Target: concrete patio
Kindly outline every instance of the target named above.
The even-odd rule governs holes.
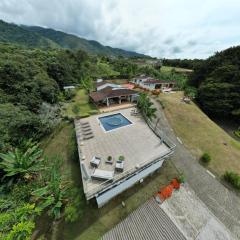
[[[92,116],[79,121],[89,122],[94,136],[93,138],[86,140],[79,140],[78,142],[81,153],[82,161],[86,167],[90,175],[91,175],[94,169],[90,164],[91,159],[95,156],[101,157],[101,162],[97,169],[110,171],[114,171],[116,162],[121,154],[125,157],[124,164],[124,171],[121,173],[114,173],[114,181],[125,176],[135,171],[145,165],[150,163],[155,160],[158,159],[167,154],[172,150],[164,143],[161,143],[160,139],[154,133],[145,122],[141,115],[137,116],[130,115],[133,108],[129,108],[107,113]],[[114,114],[116,113],[120,113],[130,120],[133,124],[107,132],[104,131],[98,119],[100,117]],[[91,180],[86,180],[83,178],[84,191],[87,197],[97,192],[105,187],[106,183],[102,181],[90,179]],[[109,155],[113,157],[113,165],[105,163]],[[81,128],[76,128],[77,137],[81,135]]]

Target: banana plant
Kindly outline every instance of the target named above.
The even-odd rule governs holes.
[[[60,170],[61,166],[61,162],[59,158],[54,158],[52,168],[49,169],[49,176],[46,182],[45,186],[42,187],[32,192],[33,196],[35,197],[35,201],[39,203],[38,205],[40,209],[48,209],[49,215],[54,217],[55,219],[59,219],[61,216],[61,212],[68,200],[67,197],[67,193],[70,187],[70,183],[69,181],[65,181],[64,176],[65,175],[62,175]]]
[[[33,178],[31,177],[38,172],[43,169],[42,161],[43,161],[42,155],[42,151],[39,147],[39,145],[34,142],[30,140],[21,147],[23,148],[16,148],[13,150],[6,153],[0,153],[0,168],[4,173],[4,177],[16,178],[20,178],[20,179],[24,178],[25,180]]]

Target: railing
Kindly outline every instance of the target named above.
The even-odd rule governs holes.
[[[168,156],[172,154],[174,152],[170,149],[167,151],[166,151],[157,158],[153,158],[152,160],[148,160],[140,164],[139,164],[138,168],[134,167],[123,172],[114,177],[114,179],[113,181],[109,180],[103,182],[94,187],[87,187],[87,191],[85,193],[87,197],[94,195],[103,190],[104,191],[108,189],[110,186],[110,188],[115,184],[118,182],[118,183],[122,180],[124,180],[129,177],[129,175],[133,174],[134,175],[143,170],[145,166],[146,167],[147,167],[158,161],[163,160]]]

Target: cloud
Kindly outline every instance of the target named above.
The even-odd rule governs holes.
[[[236,0],[203,0],[199,1],[185,0],[180,1],[176,0],[120,0],[53,0],[0,0],[0,18],[6,21],[29,25],[38,25],[53,28],[78,35],[79,36],[99,41],[105,45],[136,51],[158,57],[177,58],[203,58],[207,57],[215,52],[231,46],[239,44],[240,34],[240,16],[238,12],[240,8],[240,1]]]

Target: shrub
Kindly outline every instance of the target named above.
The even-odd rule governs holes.
[[[78,114],[80,111],[80,106],[78,104],[74,104],[72,108],[73,113]]]
[[[160,99],[156,100],[159,102],[163,110],[164,109],[166,108],[166,102]]]
[[[70,89],[72,90],[65,90],[64,95],[64,96],[66,100],[70,100],[74,97],[76,96],[76,90]]]
[[[80,118],[85,118],[90,116],[90,114],[88,113],[82,113],[84,114],[80,114]]]
[[[107,160],[110,161],[112,160],[112,156],[108,156]]]
[[[236,173],[229,171],[231,172],[227,171],[226,171],[224,175],[224,180],[231,184],[233,187],[239,190],[240,190],[240,175]]]
[[[234,130],[235,137],[236,135],[239,139],[240,137],[240,129],[235,131]]]
[[[182,173],[177,177],[177,181],[180,183],[184,183],[185,181],[185,177],[183,173]]]
[[[119,161],[124,161],[125,157],[122,155],[120,156],[119,157]]]
[[[90,110],[89,113],[91,115],[97,114],[98,112],[98,110]]]
[[[201,161],[206,164],[207,164],[211,161],[211,157],[208,153],[204,153],[201,158]]]
[[[64,215],[65,220],[68,222],[74,222],[81,218],[83,216],[86,209],[86,205],[84,195],[78,188],[75,187],[71,189],[69,193],[69,200],[65,208]]]

